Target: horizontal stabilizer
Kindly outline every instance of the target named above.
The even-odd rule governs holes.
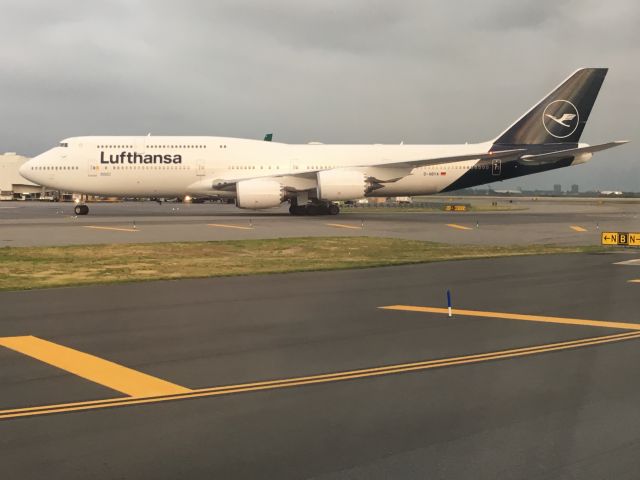
[[[628,143],[628,139],[623,141],[615,141],[597,145],[560,150],[536,155],[523,155],[520,160],[524,163],[532,163],[539,164],[550,163],[584,153],[594,153]]]

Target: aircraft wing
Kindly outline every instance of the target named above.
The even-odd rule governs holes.
[[[360,169],[366,172],[371,180],[384,183],[396,181],[410,174],[412,169],[420,167],[472,160],[501,159],[511,157],[517,157],[525,149],[513,149],[504,151],[482,152],[470,154],[450,156],[427,159],[419,159],[406,161],[371,163],[343,168],[351,168]],[[288,172],[277,175],[271,173],[254,177],[205,179],[203,187],[218,190],[234,190],[237,182],[254,178],[279,178],[287,188],[293,191],[309,190],[316,187],[316,174],[321,170],[306,170],[302,172]]]
[[[414,168],[435,165],[472,160],[499,159],[516,156],[526,150],[524,149],[513,149],[510,150],[487,152],[443,157],[427,159],[419,159],[407,161],[376,163],[359,166],[361,167],[401,167]]]
[[[560,150],[542,154],[533,155],[523,155],[520,160],[522,163],[533,163],[537,164],[552,163],[558,160],[584,153],[593,153],[611,148],[622,145],[629,142],[626,140],[621,141],[615,141],[597,145],[582,147]]]

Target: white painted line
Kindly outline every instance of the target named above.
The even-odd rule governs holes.
[[[640,259],[631,259],[633,260],[628,260],[614,263],[614,264],[619,265],[623,265],[640,266]]]

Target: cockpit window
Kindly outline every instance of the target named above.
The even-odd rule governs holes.
[[[58,144],[60,145],[58,146],[63,147],[68,147],[68,143],[66,142],[62,142]]]

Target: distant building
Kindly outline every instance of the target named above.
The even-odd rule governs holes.
[[[559,184],[554,184],[553,189],[553,193],[556,194],[562,194],[562,186]]]
[[[5,199],[9,200],[13,198],[17,195],[38,194],[42,193],[43,188],[23,178],[19,173],[20,166],[28,160],[28,158],[11,152],[0,155],[0,199]]]
[[[571,193],[574,194],[578,194],[579,192],[579,185],[577,184],[573,184],[571,187]]]

